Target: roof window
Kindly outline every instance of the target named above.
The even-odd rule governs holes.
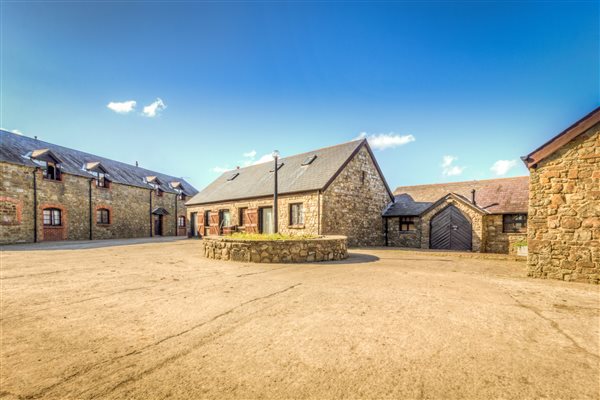
[[[304,161],[300,164],[303,166],[310,165],[317,157],[318,156],[314,154],[305,158]]]

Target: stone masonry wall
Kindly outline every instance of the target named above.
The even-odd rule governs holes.
[[[530,169],[530,189],[528,231],[529,254],[528,263],[529,276],[598,283],[600,279],[600,124],[597,124],[544,160],[535,168]]]
[[[298,194],[284,195],[278,196],[278,227],[279,233],[294,235],[306,234],[315,235],[319,235],[319,195],[317,191]],[[202,205],[191,205],[187,207],[187,218],[189,221],[191,212],[197,212],[197,226],[201,226],[205,211],[217,212],[220,210],[230,210],[231,222],[235,227],[240,225],[240,208],[256,209],[262,207],[273,207],[273,197],[266,197],[264,198],[235,201]],[[294,226],[289,224],[289,208],[292,203],[302,203],[304,211],[304,225]],[[201,232],[203,237],[206,233]]]
[[[37,170],[37,226],[38,240],[89,240],[90,216],[89,189],[90,179],[63,173],[61,182],[43,179],[42,172]],[[120,184],[112,182],[109,188],[98,188],[92,181],[92,229],[93,239],[144,237],[150,236],[150,221],[149,190]],[[34,223],[33,208],[33,168],[17,165],[1,163],[0,210],[3,214],[0,218],[0,244],[33,242],[33,227]],[[165,235],[175,235],[175,194],[165,193],[159,201],[153,200],[153,207],[162,206],[171,214],[164,219]],[[62,227],[43,227],[43,212],[44,208],[59,208],[62,212]],[[100,208],[110,209],[110,223],[105,225],[96,225],[96,211]],[[18,206],[21,214],[19,223],[13,216],[4,213],[12,210],[12,205]],[[185,215],[185,206],[183,201],[178,201],[179,215]]]
[[[420,220],[417,218],[415,222],[415,231],[400,231],[399,220],[398,216],[391,218],[387,218],[388,236],[388,246],[410,248],[421,248],[421,227]]]
[[[384,246],[383,220],[381,214],[383,210],[391,200],[384,184],[367,149],[363,146],[324,192],[322,196],[321,233],[327,235],[343,235],[348,237],[348,246]]]
[[[520,242],[526,241],[528,235],[524,233],[503,233],[503,215],[499,214],[495,214],[493,215],[488,215],[484,216],[484,224],[486,236],[485,247],[485,252],[516,255],[517,250],[514,244]]]
[[[341,260],[348,257],[346,239],[342,236],[334,236],[305,240],[275,240],[268,241],[242,240],[226,237],[213,237],[204,238],[201,242],[203,255],[208,258],[215,259],[245,262],[268,263],[294,263]]]

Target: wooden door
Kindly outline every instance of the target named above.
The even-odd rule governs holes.
[[[249,233],[257,233],[258,231],[258,209],[256,208],[248,208],[244,210],[245,214],[245,231]]]
[[[209,234],[212,235],[218,235],[219,233],[219,212],[217,211],[211,211],[209,215]]]
[[[433,217],[430,223],[430,248],[435,249],[458,250],[467,251],[472,249],[472,227],[471,223],[460,211],[456,206],[450,205],[441,211]]]

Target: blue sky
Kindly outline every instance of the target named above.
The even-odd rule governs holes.
[[[599,2],[335,2],[248,3],[152,2],[1,2],[2,58],[1,127],[48,141],[153,169],[186,178],[201,189],[224,169],[256,162],[277,147],[283,156],[351,140],[361,135],[369,137],[390,186],[523,175],[527,172],[518,159],[600,104],[600,61]]]

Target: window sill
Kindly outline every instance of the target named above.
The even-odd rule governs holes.
[[[305,229],[305,225],[303,224],[299,225],[288,225],[288,229]]]
[[[57,181],[57,179],[43,178],[43,181],[58,183],[62,183],[63,182],[62,179],[58,179]]]
[[[399,234],[403,235],[404,234],[416,234],[416,230],[412,230],[410,231],[399,231]]]
[[[61,225],[43,225],[43,228],[46,229],[62,229],[65,227]]]
[[[108,223],[97,223],[96,225],[100,227],[108,227],[112,224]]]

